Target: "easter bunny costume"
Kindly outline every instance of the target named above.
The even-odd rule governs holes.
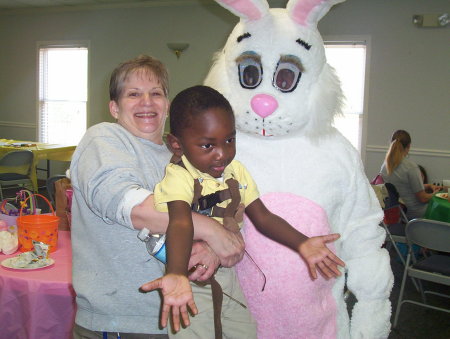
[[[285,9],[270,9],[266,0],[215,0],[221,5],[240,18],[222,50],[217,53],[205,83],[221,92],[231,103],[235,113],[237,129],[237,157],[249,170],[258,185],[262,199],[268,208],[308,236],[338,232],[342,237],[330,246],[346,264],[343,275],[337,279],[312,281],[302,260],[292,251],[266,238],[258,232],[248,219],[244,228],[247,250],[267,276],[266,288],[261,292],[262,279],[253,264],[244,259],[237,267],[238,275],[252,313],[258,324],[258,338],[387,338],[390,330],[391,303],[388,299],[394,282],[387,251],[381,248],[386,233],[378,225],[383,216],[377,199],[365,175],[358,151],[332,126],[333,116],[341,111],[342,94],[339,79],[326,61],[324,44],[316,25],[331,7],[343,0],[290,0]],[[344,299],[345,286],[357,299],[349,317]]]

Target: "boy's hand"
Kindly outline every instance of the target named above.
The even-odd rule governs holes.
[[[309,238],[300,244],[298,248],[299,253],[305,261],[308,266],[312,279],[316,279],[317,276],[316,267],[322,275],[327,279],[342,275],[337,266],[338,265],[344,267],[345,263],[326,247],[326,243],[334,241],[338,239],[340,235],[335,233],[330,235],[318,236]]]
[[[147,283],[141,286],[140,290],[147,292],[157,289],[161,289],[163,296],[163,304],[161,318],[161,326],[166,328],[170,310],[172,314],[173,326],[174,331],[176,332],[180,330],[180,314],[185,326],[189,326],[190,322],[187,306],[190,308],[193,314],[197,314],[198,311],[194,301],[191,287],[188,278],[183,275],[175,274],[167,274],[162,277]]]

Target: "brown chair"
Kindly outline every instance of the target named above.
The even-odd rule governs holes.
[[[59,175],[55,175],[48,178],[47,177],[46,184],[46,188],[49,199],[53,207],[56,208],[55,193],[55,182],[61,179],[66,178],[66,175],[60,174]]]

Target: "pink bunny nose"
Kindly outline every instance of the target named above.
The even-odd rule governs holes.
[[[251,101],[251,106],[254,112],[260,116],[260,117],[265,118],[273,113],[278,107],[278,103],[276,99],[269,95],[263,94],[259,94],[255,96],[254,96]]]

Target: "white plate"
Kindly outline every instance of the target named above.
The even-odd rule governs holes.
[[[436,196],[443,199],[448,199],[448,193],[437,193]]]
[[[33,270],[45,268],[50,266],[54,264],[55,263],[54,259],[50,258],[48,258],[49,263],[46,265],[38,267],[15,267],[11,265],[11,261],[16,257],[14,257],[3,260],[1,263],[2,266],[9,269],[20,270]]]

